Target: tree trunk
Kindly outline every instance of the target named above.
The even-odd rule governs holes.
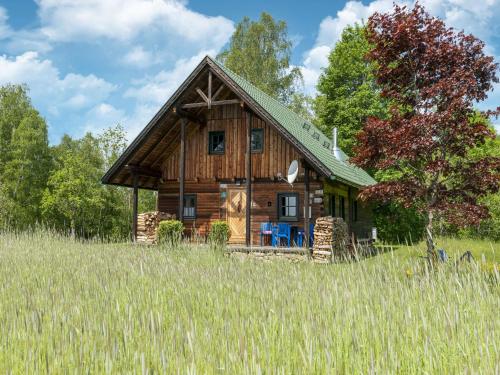
[[[75,220],[76,219],[72,218],[70,223],[71,231],[71,238],[74,239],[76,238],[75,227],[76,227]]]
[[[428,211],[428,222],[426,228],[426,232],[427,252],[429,260],[429,261],[433,261],[437,259],[437,255],[435,249],[433,238],[433,215],[432,211]]]

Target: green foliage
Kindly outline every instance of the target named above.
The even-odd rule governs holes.
[[[160,222],[157,231],[157,235],[158,243],[161,244],[176,247],[180,244],[184,230],[184,226],[182,222],[178,220],[165,220]]]
[[[406,247],[356,263],[328,266],[305,262],[236,260],[192,246],[182,253],[154,251],[146,247],[73,241],[51,234],[32,233],[23,235],[0,234],[0,336],[6,348],[0,351],[0,374],[58,374],[70,372],[80,374],[163,374],[186,373],[209,374],[246,374],[258,372],[288,374],[497,374],[500,355],[497,330],[500,325],[498,275],[491,264],[499,262],[500,244],[483,241],[437,239],[437,246],[445,248],[451,261],[432,272],[422,272],[422,245]],[[478,264],[455,266],[455,260],[466,250],[471,250]]]
[[[52,165],[48,142],[47,126],[45,121],[31,105],[26,88],[22,86],[6,86],[0,88],[0,150],[0,211],[0,226],[14,227],[21,230],[33,226],[42,219],[40,205],[42,195],[45,188],[49,171]]]
[[[319,92],[314,104],[320,127],[326,134],[331,134],[334,127],[339,128],[339,136],[338,143],[340,148],[349,155],[353,155],[352,151],[356,141],[356,135],[363,127],[367,117],[372,116],[382,117],[386,110],[386,105],[379,95],[379,91],[375,83],[373,72],[375,66],[366,59],[366,55],[371,48],[365,36],[365,28],[357,24],[345,28],[340,39],[336,44],[329,56],[329,64],[320,77],[317,88]]]
[[[425,225],[425,220],[423,216],[413,209],[407,209],[396,203],[389,203],[387,204],[381,204],[376,206],[373,211],[374,216],[373,218],[375,227],[377,227],[379,238],[383,241],[389,243],[396,244],[408,242],[409,243],[415,243],[419,241],[423,238]]]
[[[212,247],[217,248],[225,247],[230,237],[231,232],[229,226],[227,222],[223,220],[217,220],[212,223],[211,226],[208,238],[210,243]]]
[[[272,16],[267,13],[263,12],[258,21],[251,21],[247,16],[238,24],[232,36],[227,49],[220,53],[217,57],[224,65],[247,80],[266,93],[288,104],[296,90],[296,84],[302,80],[300,69],[290,66],[292,43],[288,36],[286,23],[282,21],[275,21]]]

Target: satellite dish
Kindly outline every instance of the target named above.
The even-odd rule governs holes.
[[[288,173],[287,180],[289,184],[293,184],[297,177],[299,169],[299,166],[297,160],[293,160],[290,165],[288,171]]]

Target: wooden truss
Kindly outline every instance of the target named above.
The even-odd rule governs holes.
[[[242,103],[240,99],[234,99],[216,100],[220,93],[221,93],[225,86],[222,82],[216,91],[212,95],[212,73],[209,69],[208,76],[208,91],[206,95],[198,86],[196,89],[196,91],[203,100],[203,102],[188,103],[181,105],[182,109],[207,107],[209,110],[213,106],[233,104],[240,104]]]

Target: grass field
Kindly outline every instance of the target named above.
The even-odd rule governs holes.
[[[30,235],[0,234],[0,373],[227,373],[343,373],[347,374],[372,373],[500,373],[500,277],[490,265],[499,261],[500,245],[472,241],[442,240],[437,243],[453,257],[471,249],[479,263],[455,267],[452,261],[430,272],[425,271],[422,246],[405,247],[356,263],[325,266],[307,263],[243,261],[226,257],[202,247],[170,251],[153,247],[74,242],[42,233]]]

